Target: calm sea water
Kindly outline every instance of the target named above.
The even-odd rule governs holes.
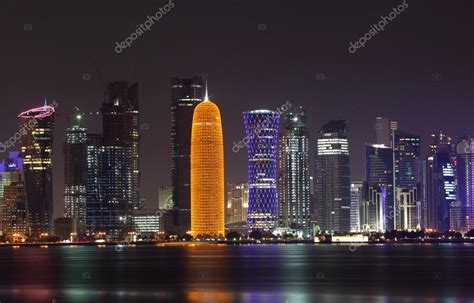
[[[300,244],[228,246],[227,245],[166,245],[162,246],[110,247],[81,246],[71,247],[0,247],[0,303],[17,302],[162,302],[281,302],[285,303],[328,302],[385,302],[474,302],[474,244],[428,244],[366,245],[354,247],[347,245],[318,245]]]

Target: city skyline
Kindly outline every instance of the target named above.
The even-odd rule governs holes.
[[[324,123],[332,119],[348,120],[353,180],[364,178],[364,143],[374,143],[374,118],[379,116],[397,119],[401,129],[420,135],[423,143],[430,139],[430,134],[441,130],[454,137],[468,135],[470,117],[468,108],[472,98],[469,43],[468,37],[472,36],[469,11],[458,9],[465,1],[456,6],[447,6],[439,0],[426,3],[410,2],[406,11],[354,55],[348,52],[349,41],[353,41],[383,14],[393,8],[391,3],[369,2],[365,5],[304,2],[297,8],[268,1],[254,3],[251,12],[244,6],[236,5],[232,11],[223,3],[178,3],[163,19],[120,54],[114,53],[115,41],[121,41],[134,27],[164,3],[147,3],[132,9],[127,5],[117,4],[112,17],[106,4],[96,3],[96,14],[74,5],[74,13],[54,14],[63,8],[63,4],[43,6],[38,3],[31,3],[31,11],[22,11],[13,4],[5,3],[5,11],[10,9],[12,14],[4,18],[7,27],[0,30],[6,41],[3,52],[8,59],[0,76],[0,82],[4,86],[5,102],[0,118],[5,124],[0,133],[3,143],[16,131],[13,113],[41,105],[45,95],[58,102],[61,115],[56,117],[57,130],[67,126],[67,116],[77,106],[83,111],[90,130],[96,133],[101,127],[96,112],[101,102],[106,83],[118,80],[140,81],[141,119],[141,160],[150,165],[142,167],[142,195],[149,202],[156,200],[158,185],[169,185],[168,174],[171,166],[169,142],[170,77],[178,76],[189,78],[201,74],[208,79],[213,89],[212,96],[219,100],[225,129],[225,164],[229,169],[228,180],[238,183],[246,180],[245,152],[232,153],[232,145],[242,139],[244,130],[240,117],[232,113],[263,107],[273,109],[289,100],[295,105],[307,108],[310,137],[310,155],[314,155],[316,132]],[[55,144],[53,173],[61,182],[63,170],[61,145]],[[61,215],[63,188],[54,188],[55,216]],[[57,37],[72,47],[65,49],[54,43],[45,43],[40,39],[53,39]],[[58,15],[57,20],[42,20],[33,13]],[[56,142],[64,142],[64,132],[55,132]],[[452,112],[448,116],[441,110],[447,103]],[[17,13],[25,16],[20,23],[12,17]],[[114,21],[117,16],[126,16],[125,21],[118,24]],[[190,53],[188,45],[203,45]],[[422,24],[418,23],[420,14],[425,18]],[[31,25],[31,30],[25,30],[25,24]],[[430,14],[424,13],[428,4]]]
[[[1,0],[0,91],[2,95],[0,147],[0,302],[188,302],[192,303],[317,302],[474,302],[471,273],[474,269],[474,105],[474,0],[301,0],[218,1],[144,0],[61,1]]]

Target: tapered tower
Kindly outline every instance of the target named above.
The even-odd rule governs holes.
[[[205,100],[196,106],[193,115],[191,138],[191,234],[194,236],[224,236],[224,156],[222,126],[220,112],[218,106],[209,100],[206,93]]]

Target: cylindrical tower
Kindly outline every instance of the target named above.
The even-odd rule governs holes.
[[[191,234],[194,236],[224,236],[224,156],[222,126],[220,112],[218,106],[206,98],[207,99],[194,108],[191,137]]]
[[[270,231],[275,227],[277,219],[278,202],[277,197],[276,166],[278,133],[280,114],[276,112],[268,110],[255,110],[243,113],[246,132],[246,140],[248,147],[248,173],[249,195],[249,205],[247,215],[247,228],[254,230]]]

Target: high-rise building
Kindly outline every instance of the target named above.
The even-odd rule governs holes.
[[[247,183],[233,184],[235,183],[227,183],[227,200],[225,212],[226,214],[225,220],[225,224],[231,224],[241,222],[245,222],[247,217],[248,203],[248,195],[249,191]]]
[[[303,109],[300,109],[283,114],[281,131],[279,135],[278,154],[278,181],[279,223],[280,227],[288,227],[295,229],[302,230],[305,237],[310,236],[312,231],[310,205],[310,187],[309,164],[309,138],[307,126],[307,117]]]
[[[131,205],[131,189],[130,182],[125,182],[130,180],[130,171],[123,161],[130,149],[123,146],[110,146],[98,144],[94,140],[97,136],[89,136],[90,141],[88,142],[87,151],[87,224],[89,229],[94,232],[104,232],[110,238],[120,238],[124,236],[125,232],[132,228]]]
[[[173,225],[177,227],[177,233],[184,234],[190,230],[190,178],[191,133],[194,109],[199,103],[203,101],[204,92],[203,87],[203,81],[201,77],[196,77],[189,79],[173,78],[171,85],[172,89],[171,118],[171,161],[172,159],[171,172],[174,207],[176,211],[173,216]]]
[[[393,152],[391,148],[384,145],[374,144],[366,144],[366,179],[369,189],[368,197],[370,210],[369,224],[373,230],[380,231],[391,230],[395,228],[394,224],[396,215],[395,208],[395,201],[393,163]]]
[[[23,163],[27,204],[27,210],[29,222],[30,233],[33,238],[39,238],[53,233],[53,204],[52,157],[55,110],[53,106],[48,106],[45,101],[45,106],[36,108],[20,113],[18,117],[20,126],[21,140],[21,152]]]
[[[350,171],[349,150],[346,121],[342,120],[335,120],[327,123],[320,129],[317,141],[316,166],[316,206],[319,226],[323,233],[346,232],[350,231],[350,206],[351,202],[350,187]]]
[[[206,96],[205,100],[197,105],[194,111],[192,124],[191,141],[191,232],[192,236],[215,236],[222,237],[225,235],[224,224],[224,186],[224,149],[221,116],[218,106],[209,100],[206,91]]]
[[[365,181],[353,181],[351,184],[351,203],[350,218],[351,232],[361,232],[363,223],[364,222],[368,221],[366,220],[367,214],[362,210],[366,210],[366,195],[367,187]]]
[[[474,138],[464,138],[458,143],[456,148],[457,156],[457,167],[458,189],[459,201],[461,206],[462,218],[464,222],[462,224],[464,230],[469,230],[474,229]]]
[[[392,133],[398,129],[398,125],[397,121],[389,118],[383,117],[377,117],[376,120],[375,124],[376,136],[376,144],[383,145],[390,147],[392,146]]]
[[[404,188],[411,188],[416,187],[415,169],[416,165],[416,161],[420,156],[420,136],[410,134],[400,131],[394,131],[395,170],[396,186]]]
[[[169,210],[173,208],[172,189],[172,186],[160,186],[159,189],[159,199],[158,197],[159,203],[159,209],[162,209]]]
[[[0,233],[12,242],[20,241],[26,237],[28,230],[28,223],[26,209],[26,197],[24,183],[23,167],[22,160],[19,152],[10,152],[9,157],[0,164]]]
[[[420,207],[421,227],[425,229],[436,229],[435,224],[435,220],[436,216],[434,210],[436,209],[433,205],[433,198],[434,194],[433,189],[433,180],[434,170],[433,159],[432,155],[427,157],[419,158],[416,163],[416,174],[415,172],[417,187],[418,187]]]
[[[122,182],[128,184],[131,194],[129,202],[131,209],[141,209],[139,191],[140,189],[139,147],[140,136],[139,131],[139,97],[138,82],[131,85],[125,81],[117,81],[108,84],[105,94],[105,99],[102,106],[103,128],[103,142],[104,146],[117,147],[121,148],[110,148],[110,150],[115,149],[123,149],[123,155],[116,159],[120,163],[121,169],[128,171],[126,178]]]
[[[276,163],[277,155],[278,133],[280,118],[280,113],[268,110],[256,110],[243,113],[246,132],[246,136],[248,143],[248,173],[249,195],[249,206],[247,216],[247,229],[254,230],[271,231],[276,227],[278,214]]]
[[[63,152],[64,152],[64,183],[65,181],[64,198],[65,210],[64,217],[69,218],[75,218],[79,224],[86,224],[86,203],[87,171],[87,130],[81,124],[82,114],[78,113],[74,116],[74,122],[72,126],[67,129]]]

